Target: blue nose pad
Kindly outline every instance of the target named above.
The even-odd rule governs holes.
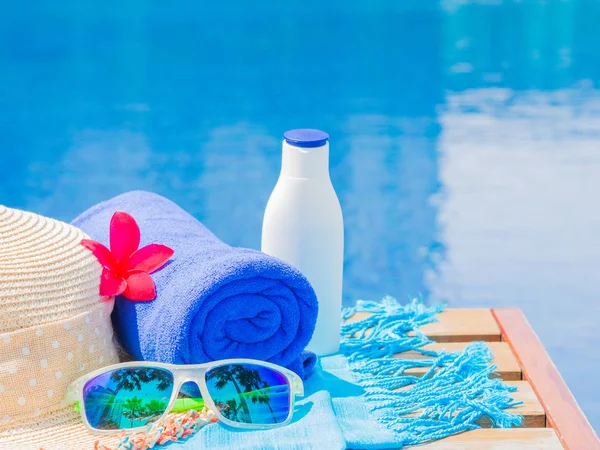
[[[191,410],[201,411],[204,407],[204,402],[198,386],[195,382],[188,381],[182,385],[182,386],[171,412],[185,412]]]

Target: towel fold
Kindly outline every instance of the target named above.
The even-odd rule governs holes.
[[[142,246],[151,243],[165,244],[175,250],[174,256],[163,268],[152,274],[157,290],[157,298],[149,302],[133,302],[121,296],[117,298],[113,318],[115,330],[122,346],[136,359],[182,364],[200,363],[229,358],[250,358],[264,360],[290,368],[304,378],[308,377],[316,361],[314,354],[303,352],[313,333],[317,315],[317,301],[314,291],[304,276],[293,267],[275,258],[254,250],[230,247],[221,241],[196,219],[172,202],[158,195],[141,191],[133,191],[119,196],[90,208],[72,222],[93,238],[107,245],[110,219],[115,211],[123,211],[132,215],[140,226]]]

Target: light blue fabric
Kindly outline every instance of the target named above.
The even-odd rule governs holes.
[[[344,317],[350,317],[356,310],[373,312],[369,319],[343,326],[341,354],[321,358],[312,376],[305,384],[306,398],[297,410],[293,425],[269,431],[247,431],[231,430],[220,424],[209,425],[187,440],[173,445],[177,450],[202,448],[245,449],[377,449],[400,448],[442,438],[479,427],[476,422],[482,416],[487,416],[495,427],[519,426],[523,418],[504,409],[519,405],[509,396],[514,389],[491,377],[495,367],[490,364],[492,355],[484,343],[471,343],[465,351],[453,353],[423,351],[421,347],[431,341],[417,331],[419,327],[434,320],[441,307],[428,308],[418,301],[402,306],[389,297],[380,302],[359,302],[355,308],[344,311]],[[421,361],[392,358],[399,349],[419,351],[430,358]],[[405,374],[406,370],[415,367],[426,367],[430,370],[421,378]],[[395,388],[411,385],[405,390],[394,392]],[[415,331],[416,336],[407,336],[408,331]],[[411,417],[406,417],[410,413],[418,413]]]
[[[303,275],[289,265],[277,259],[254,250],[230,247],[222,242],[197,220],[172,202],[158,195],[139,191],[124,194],[90,208],[72,222],[92,238],[107,245],[109,236],[109,222],[115,211],[123,211],[132,215],[140,226],[142,244],[159,243],[173,248],[175,252],[170,262],[152,275],[157,288],[157,298],[149,302],[133,302],[121,296],[117,298],[112,320],[121,345],[136,359],[181,364],[198,363],[229,358],[243,357],[268,361],[290,368],[305,378],[310,373],[315,362],[314,354],[303,352],[313,333],[317,315],[317,301],[313,290]]]
[[[509,395],[516,389],[491,376],[497,367],[491,365],[492,355],[486,344],[479,342],[469,344],[464,351],[451,353],[427,351],[423,347],[432,342],[418,330],[422,325],[435,321],[437,314],[443,310],[443,306],[428,307],[417,299],[406,305],[401,305],[394,298],[386,297],[380,302],[358,301],[356,305],[343,311],[342,316],[347,319],[357,312],[371,312],[370,316],[363,320],[345,323],[341,331],[341,351],[347,359],[347,368],[336,365],[328,370],[341,378],[341,374],[348,372],[356,384],[365,389],[361,399],[368,409],[359,406],[355,395],[333,397],[333,407],[349,448],[375,449],[403,447],[440,439],[461,432],[478,428],[477,420],[484,416],[489,418],[493,426],[505,428],[520,425],[522,417],[505,409],[519,404]],[[406,360],[393,355],[409,350],[421,353],[426,358]],[[406,371],[416,368],[425,369],[425,374],[417,378]]]

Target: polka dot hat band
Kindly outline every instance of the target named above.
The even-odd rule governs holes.
[[[76,228],[61,222],[0,205],[0,449],[81,449],[92,448],[97,437],[87,432],[72,405],[63,405],[62,399],[69,384],[79,376],[104,366],[118,362],[110,318],[114,299],[99,296],[101,266],[91,252],[80,245],[80,241],[88,236]]]

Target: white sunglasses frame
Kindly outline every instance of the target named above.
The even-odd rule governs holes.
[[[92,427],[86,416],[83,395],[83,389],[86,383],[97,376],[119,369],[137,367],[158,368],[168,370],[173,376],[173,390],[168,404],[163,414],[151,423],[155,423],[167,416],[174,405],[183,384],[187,382],[193,382],[198,385],[205,405],[215,414],[219,421],[231,427],[246,429],[269,429],[282,427],[290,423],[294,414],[295,398],[304,396],[304,386],[301,378],[291,370],[268,362],[250,359],[227,359],[201,364],[178,365],[146,361],[134,361],[103,367],[78,378],[69,385],[63,401],[64,405],[79,403],[79,409],[82,420],[89,431],[99,434],[115,434],[125,430],[129,432],[143,431],[147,429],[148,424],[134,428],[122,428],[106,430],[102,430]],[[224,416],[218,409],[208,391],[205,375],[210,369],[229,364],[250,364],[268,368],[278,372],[286,377],[290,390],[290,410],[285,421],[272,424],[264,424],[242,423],[233,421]]]

